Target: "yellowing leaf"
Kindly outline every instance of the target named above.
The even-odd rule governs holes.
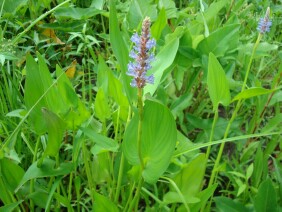
[[[65,71],[67,72],[65,72],[69,79],[70,77],[70,79],[74,78],[74,76],[76,72],[76,67],[77,61],[75,60],[71,63],[70,67]]]
[[[60,40],[56,35],[54,30],[52,29],[48,29],[48,28],[44,30],[41,34],[47,36],[45,37],[51,38],[51,39],[54,43],[61,44],[61,45],[64,44],[66,44]]]

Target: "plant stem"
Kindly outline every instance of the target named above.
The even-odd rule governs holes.
[[[214,135],[215,128],[218,118],[218,109],[216,109],[213,120],[211,132],[210,136],[209,143],[213,143],[212,142]],[[208,160],[211,148],[211,144],[210,146],[208,146],[206,154],[206,162],[207,164],[207,160]]]
[[[143,113],[143,109],[142,92],[142,88],[138,88],[138,104],[139,118],[138,127],[137,144],[138,154],[141,166],[141,174],[144,169],[144,162],[142,156],[142,141],[141,143],[142,129]]]
[[[140,196],[140,192],[142,187],[143,181],[143,180],[142,176],[141,176],[140,176],[137,188],[135,192],[134,198],[133,199],[129,207],[128,211],[133,211],[133,209],[135,207],[136,210],[134,210],[135,211],[138,211],[138,205],[139,201],[138,200]],[[142,171],[141,174],[142,175]]]

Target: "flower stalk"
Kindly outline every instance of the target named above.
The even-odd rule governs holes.
[[[150,30],[150,26],[151,22],[149,17],[145,17],[142,24],[142,31],[140,36],[135,32],[131,38],[131,40],[134,44],[129,56],[134,60],[129,62],[128,67],[127,75],[132,76],[133,78],[130,84],[133,87],[137,87],[138,91],[138,100],[137,104],[139,116],[138,129],[137,140],[138,156],[140,161],[141,169],[142,171],[144,168],[144,162],[142,156],[142,145],[141,141],[142,135],[143,108],[143,89],[147,83],[154,84],[154,75],[147,76],[147,71],[152,68],[150,64],[154,59],[154,55],[152,51],[156,44],[155,40],[151,38]]]
[[[154,84],[154,75],[147,76],[147,71],[152,68],[150,64],[154,59],[154,55],[152,51],[156,44],[156,41],[151,37],[150,30],[150,26],[151,22],[149,17],[145,17],[142,23],[142,28],[141,35],[134,33],[131,39],[134,45],[132,50],[129,55],[132,60],[133,61],[129,61],[127,74],[133,78],[130,84],[132,87],[136,87],[138,90],[138,98],[137,103],[139,119],[138,123],[137,140],[137,145],[138,155],[141,167],[140,172],[140,176],[138,184],[136,188],[134,197],[129,206],[129,211],[133,211],[133,208],[138,209],[138,204],[140,196],[140,192],[142,187],[143,182],[142,173],[145,167],[145,164],[142,155],[142,135],[143,113],[143,89],[147,83]]]

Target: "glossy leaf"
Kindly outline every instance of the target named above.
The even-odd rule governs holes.
[[[220,28],[212,33],[206,38],[200,42],[197,48],[201,53],[208,55],[211,51],[216,57],[221,56],[222,56],[229,50],[230,46],[233,46],[234,42],[237,43],[239,39],[234,39],[238,37],[238,36],[240,25],[238,24],[231,24],[233,25],[228,25],[221,28]]]
[[[230,97],[229,84],[224,71],[222,67],[218,61],[217,60],[214,54],[210,53],[209,55],[208,72],[207,81],[208,87],[208,91],[213,104],[213,111],[217,110],[218,106],[220,103],[224,105],[225,106],[229,105],[230,99]]]
[[[277,199],[276,192],[272,183],[271,179],[266,179],[268,180],[263,181],[260,186],[258,190],[258,192],[254,200],[254,206],[256,210],[256,212],[275,211],[277,211]]]
[[[176,127],[174,119],[172,115],[168,109],[164,106],[156,102],[150,101],[145,101],[144,114],[142,125],[142,136],[141,140],[142,142],[141,152],[145,166],[143,173],[142,173],[145,180],[149,183],[153,183],[157,181],[167,168],[170,162],[175,147],[176,141]],[[123,147],[123,151],[126,158],[130,164],[135,165],[140,165],[138,154],[137,145],[137,141],[138,115],[136,114],[130,122],[126,130],[124,138]]]
[[[70,173],[73,169],[73,164],[71,163],[62,163],[57,167],[56,168],[56,163],[55,161],[48,158],[45,158],[42,163],[40,167],[38,167],[38,163],[37,161],[32,164],[25,173],[20,183],[16,189],[16,191],[20,189],[20,187],[28,181],[32,179],[39,178],[55,176],[65,175]]]
[[[50,75],[45,69],[41,70],[39,70],[38,64],[35,62],[31,55],[27,55],[26,66],[26,72],[25,93],[24,98],[27,109],[31,109],[34,105],[44,93],[45,89],[51,85],[51,79]],[[40,134],[46,132],[46,128],[41,111],[42,106],[43,107],[47,107],[47,102],[46,98],[43,98],[33,109],[29,117],[31,124],[37,133]]]

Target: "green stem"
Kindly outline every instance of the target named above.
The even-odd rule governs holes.
[[[215,112],[213,120],[211,132],[209,140],[209,143],[213,143],[212,142],[214,135],[215,128],[218,118],[218,108]],[[210,146],[208,146],[206,154],[206,164],[209,157],[211,148],[211,144]]]
[[[118,201],[119,196],[121,188],[121,184],[123,176],[124,164],[124,156],[122,152],[121,154],[121,158],[120,162],[119,171],[117,185],[116,191],[114,199],[114,202],[117,203]]]
[[[123,210],[123,211],[127,211],[127,208],[132,198],[133,192],[135,188],[135,184],[137,183],[134,182],[130,191],[126,204]]]
[[[132,200],[130,205],[128,211],[139,211],[137,210],[139,202],[138,200],[140,196],[141,188],[142,188],[143,180],[142,176],[140,176],[138,184],[133,200]],[[136,210],[133,210],[134,206]],[[141,173],[142,175],[142,172]]]
[[[141,143],[142,129],[143,113],[143,109],[142,92],[142,88],[138,88],[138,104],[139,118],[138,127],[137,144],[138,154],[141,166],[141,174],[144,169],[144,162],[142,156],[142,141]]]

